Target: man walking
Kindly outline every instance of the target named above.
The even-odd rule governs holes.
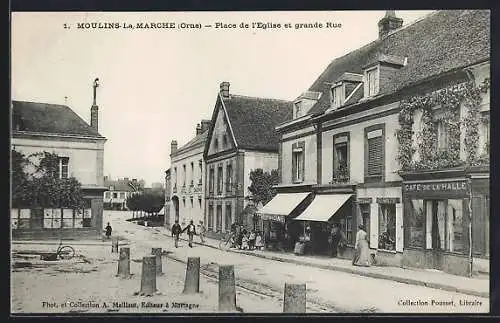
[[[199,235],[201,243],[202,243],[206,242],[204,241],[204,237],[206,230],[205,225],[204,227],[203,221],[200,220],[199,223]]]
[[[191,220],[188,226],[182,230],[182,233],[186,231],[187,231],[189,238],[189,242],[188,244],[192,249],[193,237],[196,233],[195,226],[193,223],[193,220]]]
[[[178,246],[179,236],[182,231],[181,227],[178,222],[178,220],[175,220],[175,224],[173,225],[171,230],[172,234],[172,238],[173,236],[175,240],[175,247],[178,248]]]

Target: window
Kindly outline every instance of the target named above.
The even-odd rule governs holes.
[[[301,143],[295,143],[292,147],[292,181],[295,182],[300,182],[304,181],[304,169],[305,165],[304,148],[304,142],[299,142]]]
[[[354,241],[353,231],[352,224],[352,220],[353,220],[352,216],[347,216],[346,219],[346,229],[345,227],[346,237],[347,241],[352,243],[352,241]]]
[[[216,137],[214,140],[214,149],[216,152],[219,148],[219,145],[218,140]]]
[[[344,102],[344,87],[341,83],[340,85],[333,86],[331,90],[332,96],[332,107],[336,108],[342,106]]]
[[[405,225],[408,231],[408,244],[410,247],[425,248],[425,215],[424,200],[418,199],[411,199],[407,205],[405,205],[407,212],[406,220]]]
[[[177,169],[178,168],[174,167],[174,192],[176,191],[177,183]]]
[[[198,183],[200,185],[202,184],[203,172],[203,165],[202,160],[199,160],[198,165],[199,163],[199,171],[200,177]]]
[[[61,180],[62,179],[68,178],[69,160],[69,158],[67,157],[59,157],[58,162],[59,163],[58,167],[59,167],[58,172],[58,176]]]
[[[124,199],[125,197],[125,193],[124,192],[120,192],[120,199]]]
[[[223,186],[223,167],[221,166],[219,166],[217,170],[217,194],[222,194]]]
[[[448,149],[448,133],[445,120],[441,119],[441,120],[437,122],[437,136],[438,142],[437,147],[439,151],[444,151]]]
[[[216,222],[217,220],[216,227],[217,231],[220,232],[222,231],[222,205],[217,205],[217,217]]]
[[[194,202],[193,198],[190,198],[191,208],[195,207],[194,206]]]
[[[226,167],[226,192],[231,192],[232,190],[233,183],[232,182],[232,178],[233,174],[232,169],[232,164],[228,164]]]
[[[116,199],[117,197],[118,199],[118,193],[114,192],[116,193],[111,194],[114,196],[112,197]]]
[[[489,154],[490,148],[490,117],[489,112],[487,113],[483,113],[481,122],[482,138],[483,136],[484,147],[481,147],[484,154]]]
[[[294,118],[298,118],[302,116],[301,101],[298,101],[294,103]]]
[[[31,210],[29,209],[11,209],[11,219],[12,229],[26,229],[30,228]]]
[[[432,221],[429,223],[431,227],[431,234],[432,248],[435,249],[461,253],[465,251],[464,247],[463,226],[462,200],[458,199],[443,200],[429,201],[426,203],[432,203],[432,214],[428,214],[426,215],[432,217]]]
[[[208,212],[208,228],[209,230],[213,230],[213,223],[214,219],[213,210],[213,205],[209,205]]]
[[[183,206],[185,209],[186,205],[186,201],[184,197],[183,199]]]
[[[191,186],[193,186],[194,182],[194,164],[195,163],[191,162]]]
[[[383,126],[377,125],[365,129],[365,180],[369,180],[371,178],[382,179],[384,171],[384,152],[385,148],[384,137],[384,131]]]
[[[198,199],[199,208],[201,209],[202,205],[202,200],[203,199],[199,198]]]
[[[187,185],[186,184],[186,166],[184,163],[183,168],[183,186]]]
[[[395,250],[396,232],[396,208],[395,204],[380,204],[379,211],[379,243],[378,248],[385,250]]]
[[[105,192],[105,199],[109,199],[110,198],[110,194],[112,193],[109,192]]]
[[[223,148],[226,148],[227,146],[227,136],[225,133],[223,136]]]
[[[209,171],[209,193],[212,194],[214,193],[214,191],[215,171],[213,167],[211,167]]]
[[[349,138],[348,133],[344,135],[338,135],[334,137],[333,162],[333,177],[335,181],[344,182],[349,180]]]
[[[230,227],[232,223],[232,208],[231,204],[226,204],[225,217],[225,230],[226,232],[230,230]]]
[[[373,96],[377,94],[379,89],[379,79],[378,81],[379,75],[379,71],[378,67],[376,67],[366,71],[366,80],[365,93],[367,97]]]
[[[361,216],[363,223],[364,229],[367,234],[368,240],[370,236],[370,205],[368,204],[360,204],[360,208]]]

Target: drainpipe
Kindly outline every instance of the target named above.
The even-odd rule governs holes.
[[[469,221],[468,225],[469,239],[469,250],[468,254],[469,266],[469,277],[472,277],[473,264],[472,249],[472,190],[471,179],[469,176],[468,181],[469,198],[468,201]]]

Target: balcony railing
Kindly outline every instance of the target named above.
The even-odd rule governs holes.
[[[336,183],[342,183],[349,182],[350,178],[349,169],[347,165],[341,165],[339,166],[338,166],[334,173],[333,181],[331,182]]]

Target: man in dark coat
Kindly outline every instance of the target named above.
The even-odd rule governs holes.
[[[339,243],[341,239],[341,235],[339,225],[336,223],[334,224],[330,234],[330,240],[331,246],[330,244],[331,252],[331,257],[337,257]]]
[[[192,248],[193,237],[196,233],[195,226],[193,222],[193,220],[191,220],[188,226],[182,230],[182,233],[186,231],[187,231],[189,237],[189,241],[188,246]]]
[[[181,227],[178,222],[178,220],[176,220],[174,225],[173,225],[171,230],[172,234],[172,238],[173,236],[175,240],[175,247],[177,248],[178,246],[179,236],[182,231]]]

